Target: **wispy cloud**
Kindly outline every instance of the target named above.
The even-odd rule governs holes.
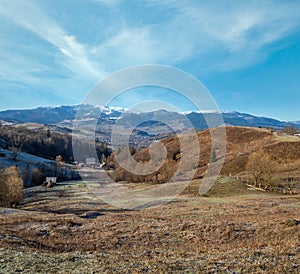
[[[94,48],[93,52],[95,56],[110,66],[110,69],[117,69],[128,66],[149,63],[161,63],[174,64],[181,58],[180,56],[184,54],[184,48],[176,49],[175,44],[179,45],[180,38],[174,38],[169,42],[167,36],[162,42],[162,36],[154,31],[154,27],[148,26],[144,26],[142,27],[126,27],[119,32],[116,36],[111,37],[98,46]]]
[[[0,16],[3,16],[46,41],[57,49],[53,54],[53,59],[77,75],[95,79],[101,79],[110,72],[127,66],[148,63],[159,63],[175,65],[195,59],[208,70],[233,70],[246,67],[263,61],[268,55],[268,50],[264,50],[264,48],[292,33],[299,25],[300,19],[299,4],[294,1],[248,1],[247,3],[234,1],[204,1],[175,1],[171,0],[155,1],[145,1],[141,4],[118,1],[94,0],[94,2],[107,7],[108,14],[112,8],[119,19],[113,23],[119,31],[107,37],[97,37],[98,43],[95,47],[95,40],[88,44],[80,43],[74,33],[69,33],[42,8],[39,3],[32,0],[24,1],[16,0],[8,2],[1,2]],[[155,18],[146,20],[148,13],[158,11],[165,15],[156,20]],[[139,15],[130,11],[138,5],[143,5],[138,9]],[[141,17],[140,21],[135,17]]]
[[[247,3],[240,1],[179,1],[166,0],[164,1],[151,1],[152,5],[163,5],[174,10],[174,21],[165,24],[170,24],[168,30],[175,36],[181,35],[185,37],[184,44],[189,44],[192,49],[189,53],[193,56],[200,55],[200,60],[203,60],[206,65],[205,55],[212,52],[218,56],[218,65],[211,65],[215,68],[228,70],[242,68],[263,61],[269,51],[263,49],[292,33],[300,27],[300,4],[294,1],[247,1]],[[223,56],[219,55],[223,52]]]
[[[96,78],[98,79],[107,74],[89,57],[89,52],[86,47],[78,42],[75,36],[69,34],[56,22],[49,17],[46,12],[41,9],[35,1],[23,1],[15,0],[17,1],[4,2],[0,3],[1,8],[0,11],[0,15],[5,17],[9,20],[18,25],[34,33],[52,45],[56,48],[56,53],[54,57],[56,61],[62,64],[70,70],[79,75],[83,75],[86,77]]]
[[[125,27],[121,28],[118,34],[106,40],[95,49],[95,53],[108,63],[105,57],[116,57],[109,62],[112,66],[116,63],[122,66],[145,63],[163,63],[174,65],[187,61],[194,58],[203,63],[207,70],[234,70],[247,67],[265,60],[269,54],[269,50],[265,48],[269,46],[292,33],[300,26],[300,5],[293,1],[248,1],[247,3],[234,1],[213,1],[205,2],[164,0],[166,1],[146,1],[146,8],[139,14],[143,18],[149,12],[147,8],[160,9],[165,10],[166,14],[169,13],[165,20],[161,19],[160,23],[141,23],[137,25],[131,24],[132,14],[124,18],[128,23]]]
[[[290,41],[294,42],[298,39],[288,39],[300,31],[300,1],[290,1],[268,0],[264,1],[252,0],[248,1],[216,0],[209,1],[143,0],[139,1],[109,0],[92,0],[84,2],[77,0],[72,5],[67,1],[13,0],[15,1],[0,1],[0,95],[14,90],[16,95],[19,90],[26,91],[32,100],[40,101],[38,93],[53,95],[57,98],[76,100],[80,101],[86,91],[97,82],[112,72],[129,66],[153,63],[172,65],[190,72],[200,79],[205,75],[211,79],[225,71],[233,73],[269,61],[276,50],[286,47]]]

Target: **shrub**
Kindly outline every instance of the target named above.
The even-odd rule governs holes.
[[[5,169],[0,172],[0,206],[13,206],[23,201],[23,182],[20,171],[17,167],[13,166]]]
[[[42,182],[44,182],[46,178],[45,174],[38,169],[39,168],[34,168],[32,171],[32,178],[31,180],[33,185],[40,185],[44,183]]]

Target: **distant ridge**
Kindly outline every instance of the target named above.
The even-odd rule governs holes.
[[[16,123],[37,123],[42,124],[67,125],[71,125],[76,117],[76,114],[79,108],[82,110],[81,118],[89,120],[98,120],[105,124],[106,123],[112,124],[115,120],[123,118],[121,117],[126,111],[126,109],[118,107],[109,107],[86,105],[73,105],[71,106],[39,107],[34,109],[12,110],[0,111],[0,119]],[[192,125],[197,129],[207,129],[207,124],[204,117],[209,117],[213,119],[214,116],[218,115],[218,111],[186,112],[178,113],[158,110],[156,111],[141,113],[134,113],[126,114],[126,118],[137,119],[137,117],[142,116],[144,120],[157,120],[159,119],[170,122],[171,125],[179,122],[180,120],[183,124],[187,117]],[[222,111],[221,113],[225,124],[235,126],[266,127],[280,129],[288,125],[293,124],[300,128],[300,121],[294,122],[287,122],[265,117],[260,117],[244,113],[233,111]]]

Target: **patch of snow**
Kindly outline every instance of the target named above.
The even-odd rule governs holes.
[[[228,111],[212,110],[199,110],[197,111],[189,111],[179,112],[180,114],[187,115],[192,113],[205,114],[216,114],[229,113],[233,113],[231,114],[236,113],[232,111]]]
[[[50,164],[54,163],[54,161],[43,158],[20,151],[17,156],[16,161],[12,160],[13,156],[12,152],[6,149],[1,149],[0,151],[6,154],[6,157],[1,157],[0,168],[5,168],[18,165],[21,169],[25,168],[27,164],[34,166],[39,163],[46,164]]]
[[[79,120],[73,120],[77,122],[79,121],[84,122],[89,121],[93,121],[97,119],[95,118],[83,118]],[[72,122],[73,122],[73,121],[72,120]]]
[[[4,125],[11,126],[16,124],[14,122],[10,122],[5,120],[0,120],[2,125]]]

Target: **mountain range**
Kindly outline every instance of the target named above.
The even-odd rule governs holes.
[[[122,125],[136,124],[141,121],[140,127],[149,127],[154,125],[158,126],[163,123],[175,128],[181,125],[181,127],[187,127],[190,122],[195,129],[202,130],[208,128],[205,118],[211,120],[218,116],[218,112],[191,112],[179,113],[162,110],[147,112],[128,112],[126,109],[118,107],[109,107],[86,105],[75,105],[71,106],[41,107],[35,109],[13,110],[0,111],[0,119],[18,124],[19,123],[34,123],[50,125],[65,126],[72,126],[74,120],[79,109],[81,114],[79,119],[86,122],[91,121],[98,120],[98,124],[106,125],[107,124],[114,124],[116,120],[122,120]],[[260,117],[244,113],[233,111],[225,111],[220,113],[222,114],[223,120],[226,125],[238,126],[267,127],[280,129],[290,124],[293,124],[300,128],[300,122],[287,122],[265,117]]]

